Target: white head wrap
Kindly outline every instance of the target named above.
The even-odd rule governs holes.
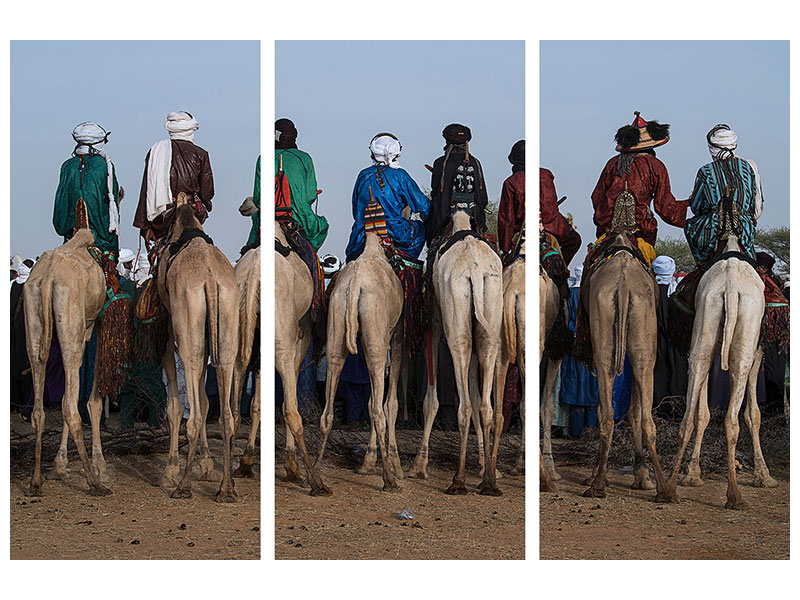
[[[332,254],[327,254],[322,257],[321,262],[325,276],[329,277],[331,276],[341,269],[341,261],[336,255]]]
[[[400,142],[390,135],[379,135],[371,141],[369,148],[371,152],[374,162],[383,164],[391,168],[401,168],[397,161],[402,149]]]
[[[193,141],[194,133],[199,127],[197,120],[188,113],[183,111],[178,112],[172,112],[168,114],[165,126],[170,133],[170,139],[177,140],[184,140]]]
[[[581,282],[583,270],[583,266],[576,266],[573,270],[573,276],[568,278],[568,283],[569,287],[579,287]]]
[[[663,285],[668,285],[668,295],[672,294],[677,286],[677,282],[674,277],[674,274],[676,270],[676,263],[671,257],[662,255],[657,257],[653,263],[653,268],[657,283]]]
[[[737,146],[737,135],[726,125],[717,125],[711,130],[707,136],[707,140],[709,147],[709,151],[713,159],[722,159],[731,157]]]
[[[94,154],[102,156],[107,161],[107,183],[109,207],[109,222],[108,231],[119,233],[119,224],[120,218],[118,205],[114,198],[113,189],[113,173],[114,167],[109,157],[100,149],[93,147],[98,144],[106,144],[109,133],[94,122],[82,122],[73,129],[72,135],[77,144],[73,152],[75,156]]]
[[[31,268],[22,263],[16,269],[18,274],[17,278],[14,280],[16,283],[23,284],[26,282],[30,274]]]

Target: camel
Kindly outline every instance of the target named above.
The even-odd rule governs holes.
[[[253,358],[259,361],[259,356],[253,356],[256,339],[259,330],[260,312],[260,246],[247,252],[237,263],[234,269],[235,280],[239,290],[239,350],[234,368],[233,383],[232,409],[234,421],[234,441],[238,431],[240,420],[240,405],[245,373]],[[255,445],[260,419],[260,380],[261,370],[258,362],[255,373],[255,388],[250,410],[251,426],[246,447],[240,459],[239,466],[234,473],[234,477],[254,477],[253,466],[256,459]]]
[[[208,401],[203,388],[208,357],[216,368],[220,402],[220,422],[223,444],[223,471],[221,484],[215,499],[219,502],[236,502],[236,494],[231,472],[232,441],[234,425],[231,404],[234,365],[238,348],[238,318],[239,292],[231,264],[219,249],[202,239],[194,237],[173,258],[169,244],[162,250],[157,276],[158,293],[169,314],[169,341],[161,361],[168,378],[168,406],[167,411],[170,433],[169,459],[162,479],[163,488],[174,487],[171,498],[191,498],[192,469],[199,441],[201,479],[212,479],[213,467],[206,436],[205,421],[208,411]],[[174,352],[175,346],[183,362],[190,413],[186,428],[189,445],[184,473],[179,481],[178,436],[182,410],[178,393]],[[175,220],[169,235],[169,243],[175,243],[188,230],[203,230],[191,207],[185,203],[185,198],[179,197]]]
[[[370,443],[359,473],[366,474],[374,472],[379,450],[383,467],[383,491],[399,490],[397,480],[403,477],[395,434],[395,424],[398,411],[397,386],[402,358],[403,328],[402,324],[403,290],[399,280],[391,266],[376,234],[368,230],[364,251],[340,271],[330,298],[326,350],[327,361],[326,404],[321,419],[322,441],[316,467],[320,468],[325,447],[333,421],[333,403],[341,372],[348,354],[357,354],[357,336],[360,331],[364,356],[370,376],[371,392],[369,406],[372,429]],[[384,405],[385,375],[388,357],[389,366],[389,391]]]
[[[502,405],[507,373],[510,363],[518,364],[522,385],[522,396],[520,402],[520,414],[522,422],[522,439],[520,449],[514,466],[509,473],[513,475],[523,474],[524,470],[525,440],[525,357],[524,353],[525,337],[525,259],[518,259],[505,269],[502,276],[503,282],[503,307],[501,347],[498,354],[497,367],[495,374],[495,395],[500,412],[498,419],[500,431],[503,425]],[[492,449],[494,464],[500,444],[495,444]],[[520,255],[525,256],[524,241],[519,250]]]
[[[544,470],[547,474],[548,487],[553,488],[553,482],[562,478],[555,469],[552,451],[551,429],[554,416],[553,392],[556,378],[560,369],[563,358],[552,360],[548,355],[544,387],[540,409],[540,417],[542,424],[542,464],[539,471]],[[539,326],[539,362],[544,358],[545,342],[558,316],[559,311],[565,310],[557,286],[544,270],[540,269],[539,282],[540,295]]]
[[[720,346],[721,368],[730,372],[731,394],[725,421],[725,429],[728,452],[728,483],[726,509],[743,509],[747,507],[737,486],[735,468],[735,453],[739,432],[738,416],[747,389],[748,401],[744,417],[751,434],[754,453],[754,487],[775,487],[779,484],[770,476],[760,445],[759,436],[761,416],[756,399],[756,382],[763,352],[759,345],[760,329],[765,306],[764,285],[756,271],[742,259],[731,257],[714,263],[701,278],[696,293],[696,313],[692,333],[689,364],[690,368],[686,409],[679,431],[681,442],[668,485],[674,490],[684,454],[696,421],[697,433],[688,471],[681,485],[698,486],[703,485],[699,462],[700,451],[704,432],[710,418],[707,395],[708,373],[717,347]],[[737,237],[732,234],[727,236],[725,252],[740,252]]]
[[[599,427],[601,440],[596,468],[591,478],[591,486],[583,493],[585,497],[606,497],[608,456],[613,434],[612,388],[614,377],[622,373],[626,349],[632,366],[633,386],[629,416],[634,440],[634,478],[633,489],[650,489],[654,488],[645,460],[642,442],[643,435],[647,444],[656,477],[657,501],[665,502],[676,501],[674,491],[668,490],[656,451],[656,431],[651,412],[653,393],[653,373],[657,351],[656,310],[657,287],[654,278],[632,254],[631,244],[627,235],[615,232],[614,248],[618,250],[591,275],[588,303],[589,322],[591,327],[592,352],[599,385]]]
[[[41,456],[42,436],[45,424],[43,401],[45,370],[54,331],[58,337],[65,375],[65,391],[62,401],[63,427],[61,441],[50,478],[61,479],[67,476],[67,444],[70,433],[76,445],[89,488],[89,494],[99,496],[111,494],[111,490],[102,484],[105,474],[105,462],[102,452],[100,435],[101,399],[97,393],[97,376],[88,403],[92,434],[92,456],[90,464],[84,444],[80,417],[78,412],[79,374],[86,342],[90,339],[97,319],[107,298],[105,277],[101,268],[86,249],[95,242],[90,229],[78,229],[73,237],[63,245],[51,251],[45,252],[34,266],[23,289],[27,348],[32,374],[34,397],[32,422],[36,437],[34,472],[30,484],[29,495],[38,496],[42,494]],[[98,360],[96,364],[96,374],[100,365]]]
[[[299,446],[311,486],[310,495],[331,495],[331,491],[323,482],[313,463],[304,441],[302,419],[299,413],[296,390],[299,370],[310,343],[312,325],[310,311],[313,294],[313,281],[308,268],[300,257],[294,252],[288,251],[284,256],[277,248],[288,249],[287,241],[280,224],[275,222],[275,367],[282,380],[284,397],[282,409],[286,427],[285,465],[286,481],[303,482],[296,459],[295,442]]]
[[[465,237],[435,259],[433,265],[433,281],[439,309],[433,319],[431,333],[433,342],[439,339],[439,327],[443,327],[453,360],[459,401],[458,420],[460,436],[459,465],[446,494],[466,494],[465,479],[465,466],[470,419],[474,417],[475,426],[482,466],[480,493],[488,495],[501,495],[497,486],[496,453],[491,447],[493,430],[495,444],[499,446],[502,420],[502,392],[495,391],[495,408],[493,412],[491,401],[497,359],[500,349],[503,306],[502,295],[502,264],[499,258],[487,244],[474,237]],[[423,478],[427,477],[428,444],[432,422],[438,408],[435,383],[436,357],[434,352],[429,364],[429,387],[424,403],[425,423],[421,445],[414,463],[413,475]],[[469,214],[458,209],[452,216],[452,236],[470,229]],[[476,368],[480,373],[480,391],[471,394],[470,383],[475,382]]]

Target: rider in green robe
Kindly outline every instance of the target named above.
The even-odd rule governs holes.
[[[260,167],[261,157],[259,156],[257,161],[255,175],[254,189],[252,199],[254,204],[258,210],[251,216],[252,224],[249,236],[247,242],[247,246],[253,245],[256,241],[260,227],[260,187],[261,189]]]
[[[275,152],[275,173],[282,167],[290,186],[292,217],[303,229],[308,240],[317,252],[322,245],[327,235],[329,225],[326,217],[315,214],[312,206],[317,198],[317,183],[312,159],[310,155],[298,149],[296,143],[297,131],[293,123],[288,119],[279,119],[275,124],[276,135]]]
[[[82,198],[86,205],[89,227],[95,238],[95,245],[102,251],[110,252],[116,257],[118,252],[119,216],[119,188],[113,164],[97,146],[106,143],[109,133],[94,123],[87,122],[79,125],[73,130],[73,137],[77,144],[72,157],[62,164],[59,183],[55,198],[53,224],[57,233],[63,236],[65,243],[74,235],[76,202]]]

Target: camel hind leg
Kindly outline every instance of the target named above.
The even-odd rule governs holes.
[[[179,431],[183,410],[177,385],[177,373],[173,338],[170,334],[165,352],[161,358],[162,365],[167,377],[167,390],[168,394],[167,409],[167,417],[169,429],[169,450],[167,463],[161,481],[161,486],[165,489],[176,488],[178,484],[178,477],[180,472],[179,459]]]
[[[46,362],[39,359],[38,352],[30,362],[32,374],[34,398],[34,405],[31,420],[36,437],[34,471],[30,482],[28,496],[41,496],[43,481],[41,470],[42,438],[45,425],[45,414],[43,406],[43,397],[45,384]],[[66,475],[66,444],[65,439],[68,435],[68,425],[64,419],[62,435],[62,447],[64,447],[64,472]]]
[[[503,493],[497,486],[496,481],[498,477],[496,466],[496,457],[502,431],[502,397],[495,396],[495,406],[493,410],[491,402],[495,366],[497,362],[499,343],[491,345],[487,337],[482,335],[485,345],[480,357],[481,381],[481,400],[480,414],[483,425],[487,462],[478,491],[483,495],[499,496]],[[497,417],[496,412],[500,412],[501,416]]]
[[[256,476],[253,470],[257,457],[255,446],[257,438],[261,415],[260,404],[260,378],[261,373],[259,368],[254,373],[254,394],[251,402],[250,411],[251,424],[246,447],[240,459],[239,467],[233,472],[233,477],[252,478]]]
[[[555,382],[561,362],[552,360],[545,355],[545,360],[547,361],[545,383],[542,402],[540,408],[540,417],[542,424],[542,438],[544,467],[553,481],[558,480],[562,477],[555,471],[552,449],[552,442],[551,433],[555,410],[553,397],[554,393]]]
[[[388,458],[393,472],[396,478],[403,479],[404,475],[399,455],[396,437],[396,421],[398,413],[398,382],[402,369],[403,362],[402,357],[402,327],[398,325],[392,337],[390,353],[389,387],[385,405],[385,412],[387,420],[387,426]]]
[[[458,424],[460,436],[460,442],[459,463],[451,485],[447,488],[446,493],[461,495],[468,493],[465,486],[465,468],[469,430],[472,410],[471,404],[468,396],[469,392],[469,365],[472,342],[454,341],[450,346],[453,360],[457,391],[459,399],[458,416]]]
[[[413,465],[410,476],[422,479],[428,479],[427,469],[429,454],[429,441],[434,420],[439,406],[436,386],[437,382],[437,370],[439,337],[441,330],[439,324],[434,320],[426,337],[427,343],[426,353],[428,360],[428,370],[427,374],[428,386],[423,405],[424,424],[420,446]]]
[[[68,450],[69,428],[65,420],[62,420],[62,433],[58,452],[54,460],[53,470],[47,475],[47,479],[54,480],[63,480],[68,478]]]
[[[97,373],[95,373],[93,384],[87,406],[90,418],[92,437],[92,456],[91,460],[93,469],[95,470],[101,482],[106,481],[106,462],[103,455],[102,448],[100,430],[100,424],[102,416],[102,399],[97,392]]]
[[[698,487],[703,485],[700,463],[700,456],[704,434],[710,419],[710,411],[708,405],[708,375],[703,378],[701,385],[700,395],[697,401],[697,422],[696,427],[695,440],[686,474],[679,483],[683,486],[691,486]]]
[[[192,471],[201,434],[202,420],[202,413],[199,389],[201,385],[200,379],[204,370],[203,366],[194,358],[192,353],[185,351],[181,356],[184,368],[187,396],[190,412],[186,427],[186,433],[188,441],[187,459],[183,475],[177,486],[170,495],[171,498],[191,498]]]
[[[770,474],[764,458],[760,443],[760,432],[761,416],[756,397],[757,378],[763,354],[763,350],[759,347],[749,373],[747,387],[747,406],[744,413],[745,421],[751,434],[754,456],[754,487],[778,487],[778,482]]]

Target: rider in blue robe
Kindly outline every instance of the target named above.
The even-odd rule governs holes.
[[[395,247],[415,259],[419,256],[425,241],[425,227],[423,222],[430,210],[430,199],[425,195],[407,172],[396,163],[401,149],[399,142],[389,134],[378,134],[370,144],[374,164],[359,173],[354,189],[352,201],[354,222],[346,252],[346,262],[352,261],[360,255],[365,245],[365,210],[370,200],[370,191],[385,213],[386,227]],[[409,206],[412,214],[417,213],[421,220],[406,220],[402,215],[404,206]]]

